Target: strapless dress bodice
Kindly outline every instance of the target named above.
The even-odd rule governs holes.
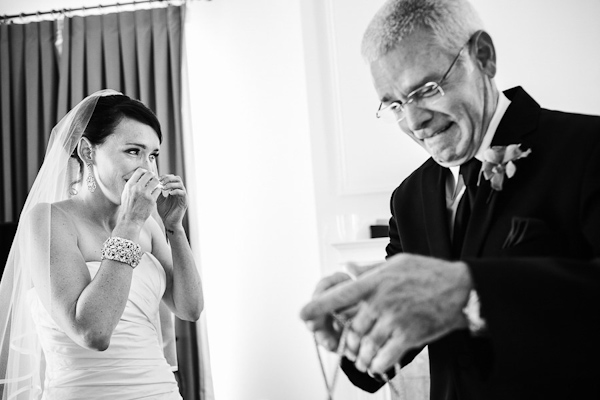
[[[71,340],[53,320],[33,289],[31,293],[31,309],[46,361],[46,369],[43,400],[103,400],[122,400],[145,399],[180,400],[177,384],[170,366],[165,359],[160,336],[159,305],[166,288],[166,276],[163,268],[155,257],[149,253],[145,253],[138,266],[134,269],[130,291],[124,312],[112,335],[108,349],[104,351],[96,351],[83,348]],[[100,267],[100,262],[88,262],[87,266],[93,279]]]

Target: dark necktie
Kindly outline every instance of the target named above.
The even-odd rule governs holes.
[[[479,172],[481,168],[481,162],[475,158],[472,159],[460,166],[460,175],[462,175],[466,188],[457,208],[453,232],[453,251],[456,258],[460,257],[471,212],[475,199],[477,188],[477,183]]]

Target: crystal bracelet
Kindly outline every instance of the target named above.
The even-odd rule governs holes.
[[[107,259],[125,263],[134,268],[139,264],[142,254],[140,245],[130,240],[115,236],[107,239],[104,243],[101,255],[101,260]]]

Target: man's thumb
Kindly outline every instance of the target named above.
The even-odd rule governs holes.
[[[345,266],[346,271],[355,278],[356,278],[367,272],[368,272],[384,264],[383,262],[379,263],[367,264],[360,264],[353,262],[347,262]]]
[[[348,308],[358,303],[369,295],[374,285],[374,279],[363,280],[359,280],[355,281],[348,281],[335,286],[317,296],[301,309],[300,317],[306,321],[316,319],[330,313]]]

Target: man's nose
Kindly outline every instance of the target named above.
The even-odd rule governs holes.
[[[417,102],[411,102],[406,104],[404,110],[405,116],[404,121],[409,129],[414,132],[424,129],[427,127],[433,118],[433,112],[423,107]]]

